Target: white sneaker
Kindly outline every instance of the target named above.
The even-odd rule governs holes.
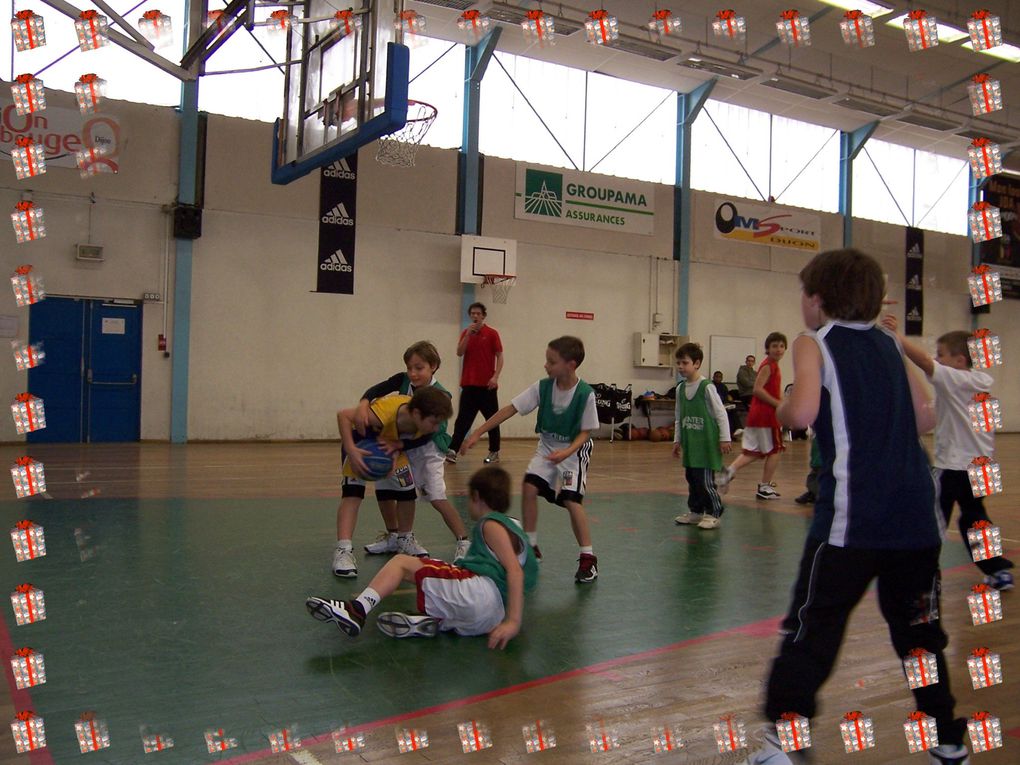
[[[455,555],[454,553],[453,563],[467,556],[470,545],[470,539],[461,539],[456,542]]]
[[[721,523],[721,518],[706,514],[698,524],[698,528],[705,529],[715,529],[719,527]]]
[[[458,453],[452,449],[448,449],[445,455],[445,462],[452,464],[456,464],[458,459]]]
[[[969,765],[970,762],[969,753],[966,747],[962,745],[957,746],[949,744],[944,744],[928,750],[931,765]]]
[[[405,536],[398,536],[397,544],[398,546],[397,552],[416,557],[427,557],[429,553],[426,549],[419,545],[413,533],[410,533]]]
[[[439,620],[433,617],[422,615],[413,615],[396,612],[385,612],[378,615],[377,623],[378,627],[385,635],[396,638],[419,637],[434,637],[438,634]]]
[[[498,463],[500,460],[498,451],[490,451],[484,461],[485,464],[489,464]]]
[[[814,761],[810,749],[803,749],[796,752],[787,753],[782,749],[773,726],[753,733],[748,747],[752,749],[747,759],[740,762],[739,765],[793,765],[797,763],[806,763]]]
[[[698,525],[703,519],[705,514],[697,513],[687,512],[678,516],[674,520],[674,522],[679,525]]]
[[[769,484],[759,484],[755,495],[757,499],[766,500],[770,500],[779,499],[781,495]]]
[[[357,568],[356,559],[352,549],[344,547],[338,545],[335,549],[332,566],[335,576],[346,578],[353,578],[357,576]]]
[[[722,470],[714,472],[714,479],[717,492],[721,495],[725,495],[733,478],[736,474],[731,468],[727,467]]]
[[[364,550],[369,554],[389,554],[396,553],[398,549],[397,533],[393,532],[383,531],[377,537],[375,542],[365,545]]]

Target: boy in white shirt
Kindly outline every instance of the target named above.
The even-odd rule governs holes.
[[[576,337],[564,336],[550,341],[546,350],[545,370],[548,377],[534,384],[493,415],[467,438],[461,449],[462,454],[475,445],[482,435],[518,413],[526,414],[538,408],[536,430],[540,435],[539,446],[526,471],[522,489],[523,528],[538,560],[542,557],[537,545],[538,496],[565,508],[570,515],[572,528],[580,548],[579,566],[574,579],[579,583],[592,583],[598,578],[597,558],[594,554],[587,516],[582,505],[592,447],[591,432],[599,427],[595,395],[590,385],[577,377],[576,370],[585,358],[584,343]]]
[[[968,407],[976,393],[989,392],[995,380],[986,372],[973,369],[967,344],[970,334],[964,331],[953,331],[940,336],[936,343],[936,355],[934,359],[922,348],[900,335],[899,339],[906,356],[923,371],[936,391],[935,467],[937,472],[940,506],[948,526],[954,504],[960,505],[959,528],[965,545],[970,553],[967,532],[977,521],[990,521],[980,497],[974,497],[966,470],[974,458],[984,456],[991,458],[994,454],[994,432],[976,431],[971,425]],[[1009,569],[1015,565],[1003,556],[974,561],[985,576],[985,583],[999,590],[1008,590],[1014,587],[1014,578]],[[887,315],[881,322],[888,329],[897,332],[897,319]]]

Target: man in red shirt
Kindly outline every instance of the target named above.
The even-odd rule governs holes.
[[[497,391],[498,379],[503,367],[503,350],[500,337],[497,331],[484,323],[488,312],[484,304],[477,302],[469,306],[468,313],[471,323],[461,334],[457,348],[457,355],[463,358],[461,378],[461,391],[458,414],[455,424],[453,438],[447,453],[447,461],[453,463],[457,462],[457,454],[479,411],[486,420],[499,410]],[[499,461],[500,434],[498,425],[489,432],[489,453],[483,462],[490,464]]]

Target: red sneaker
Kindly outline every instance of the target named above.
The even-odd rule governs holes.
[[[598,578],[597,558],[594,554],[588,553],[581,553],[579,559],[579,566],[574,579],[579,583],[589,583],[594,581]]]

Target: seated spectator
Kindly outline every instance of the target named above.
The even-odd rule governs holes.
[[[736,411],[736,398],[723,382],[723,373],[720,371],[714,371],[712,378],[712,382],[726,410],[728,418],[730,431],[733,436],[739,435],[741,431],[740,421]]]

